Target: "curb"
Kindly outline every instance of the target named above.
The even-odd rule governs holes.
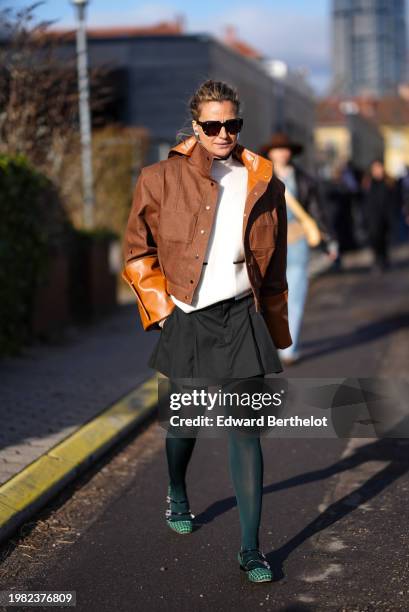
[[[157,375],[155,374],[118,401],[111,405],[27,466],[0,486],[0,543],[4,542],[17,528],[41,508],[67,484],[72,481],[131,431],[145,420],[156,408],[158,401]]]

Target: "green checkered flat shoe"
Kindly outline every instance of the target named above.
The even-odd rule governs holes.
[[[172,530],[182,535],[191,533],[193,529],[193,524],[192,520],[195,516],[190,510],[188,500],[176,501],[170,497],[171,493],[170,484],[168,487],[168,493],[166,500],[169,505],[165,513],[167,523]],[[176,511],[176,509],[180,510],[182,511]]]
[[[257,549],[250,549],[243,551],[241,550],[238,554],[238,560],[240,564],[240,569],[246,572],[248,580],[255,583],[271,581],[273,577],[270,566],[266,559],[265,555]]]

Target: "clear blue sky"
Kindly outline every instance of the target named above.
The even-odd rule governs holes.
[[[235,26],[239,37],[253,46],[266,56],[286,61],[290,66],[306,68],[310,75],[309,79],[317,91],[324,92],[329,83],[331,67],[330,14],[331,0],[251,0],[204,0],[197,2],[190,0],[116,0],[90,0],[87,12],[87,18],[90,26],[130,25],[152,24],[162,20],[172,19],[179,14],[185,17],[185,28],[187,32],[207,32],[221,37],[227,24]],[[75,12],[70,0],[45,0],[44,4],[35,11],[39,19],[56,20],[56,26],[73,26]],[[22,7],[32,3],[23,0],[3,0],[3,4]]]
[[[202,16],[207,17],[213,15],[218,15],[222,12],[233,10],[242,7],[248,7],[249,2],[241,2],[237,0],[210,0],[195,3],[190,0],[174,0],[170,2],[146,2],[139,0],[120,0],[112,10],[113,0],[89,0],[89,17],[103,13],[112,16],[119,21],[135,11],[139,12],[149,5],[152,11],[169,8],[173,12],[179,11],[198,20]],[[252,4],[257,10],[276,11],[280,14],[295,10],[303,14],[312,14],[320,16],[326,9],[329,0],[253,0]],[[44,0],[43,6],[37,9],[37,14],[42,18],[58,17],[63,22],[72,23],[73,10],[69,0]],[[26,6],[30,3],[22,0],[14,0],[10,5]]]

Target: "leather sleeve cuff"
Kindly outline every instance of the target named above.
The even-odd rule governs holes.
[[[137,304],[142,324],[145,331],[149,331],[155,329],[160,330],[159,321],[170,315],[175,307],[175,305],[166,290],[166,280],[161,271],[158,260],[156,255],[145,257],[128,262],[125,266],[122,272],[122,277],[129,285],[137,297]]]
[[[292,343],[292,339],[290,333],[288,323],[288,308],[287,304],[288,298],[288,289],[283,292],[275,295],[261,296],[262,313],[267,325],[274,343],[277,348],[282,349],[289,347]]]

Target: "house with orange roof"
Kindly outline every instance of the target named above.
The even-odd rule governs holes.
[[[317,106],[317,121],[315,129],[315,140],[317,160],[321,176],[326,179],[331,179],[341,166],[345,165],[348,161],[352,161],[356,167],[362,171],[366,170],[372,160],[378,157],[383,157],[384,151],[384,142],[382,134],[375,122],[361,112],[358,104],[353,100],[345,100],[334,97],[320,100]]]
[[[347,158],[353,158],[359,165],[366,167],[374,157],[383,157],[387,171],[391,176],[398,177],[404,173],[405,167],[409,165],[409,85],[401,85],[398,95],[389,95],[378,98],[373,96],[339,97],[329,97],[320,101],[317,108],[317,125],[315,131],[316,145],[320,155],[330,163],[330,159],[337,163]]]

